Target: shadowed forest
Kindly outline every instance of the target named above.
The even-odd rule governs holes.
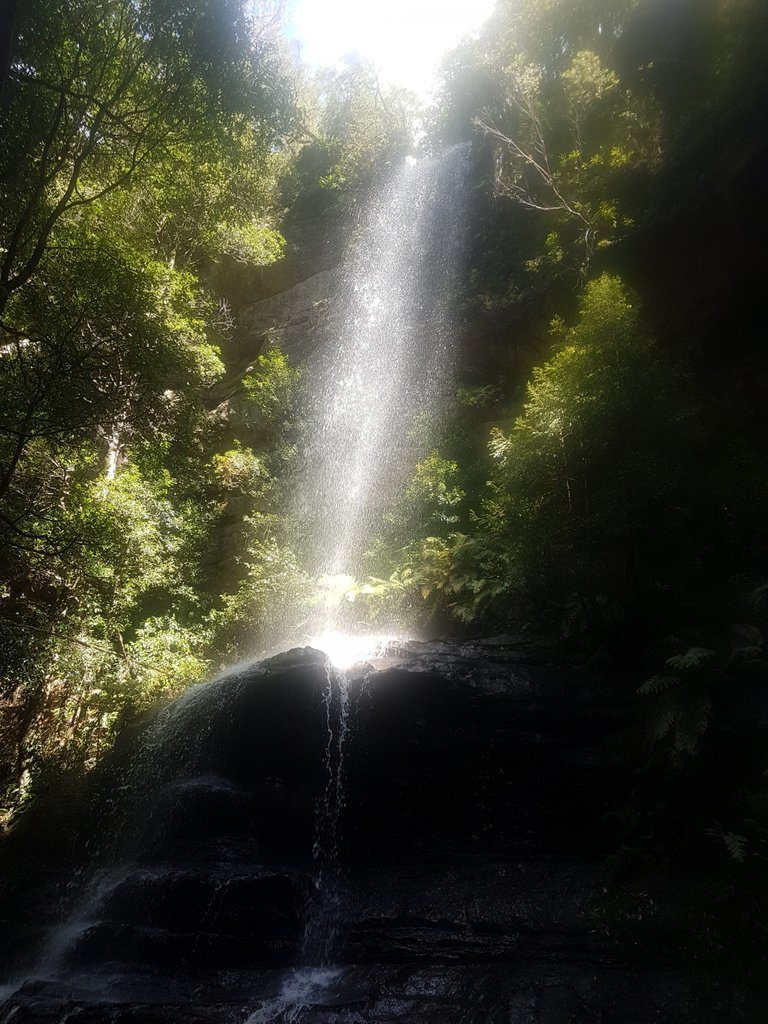
[[[364,200],[402,161],[469,146],[469,237],[450,304],[459,344],[456,378],[440,420],[412,433],[404,479],[337,595],[351,628],[403,629],[413,637],[516,635],[541,639],[592,671],[605,691],[631,701],[645,761],[624,813],[610,823],[623,857],[704,858],[720,865],[722,915],[753,955],[768,930],[764,880],[768,854],[768,454],[765,284],[768,8],[759,0],[501,0],[482,32],[445,57],[436,99],[426,106],[403,89],[382,87],[373,68],[351,57],[344,67],[320,72],[302,68],[282,39],[279,7],[231,0],[32,0],[0,5],[0,812],[11,837],[28,809],[49,804],[55,829],[63,790],[76,793],[116,740],[149,710],[230,664],[307,639],[301,626],[328,591],[313,575],[305,525],[290,500],[312,408],[312,371],[277,340],[244,332],[242,310],[301,278],[306,236],[314,232],[332,262],[355,237]]]

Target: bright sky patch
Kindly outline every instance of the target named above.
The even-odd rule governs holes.
[[[373,64],[383,83],[403,85],[422,95],[430,92],[441,57],[465,36],[477,30],[493,9],[495,0],[289,0],[287,36],[299,43],[301,59],[307,64],[319,66],[336,66],[349,54],[355,52]]]

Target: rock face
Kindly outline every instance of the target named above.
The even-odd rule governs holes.
[[[768,1004],[706,976],[695,960],[705,919],[693,878],[675,878],[656,867],[619,885],[606,870],[606,822],[622,806],[634,767],[622,705],[597,695],[588,678],[503,642],[471,645],[409,645],[399,651],[400,662],[376,671],[360,667],[341,680],[316,650],[296,650],[194,689],[163,712],[135,743],[129,764],[115,767],[123,791],[97,859],[99,867],[41,953],[6,988],[2,1024],[126,1023],[351,1024],[631,1024],[755,1020]]]
[[[355,211],[340,209],[323,190],[316,190],[295,203],[282,226],[286,242],[284,253],[278,261],[265,267],[250,267],[226,258],[208,270],[207,281],[212,290],[224,299],[232,312],[235,330],[223,353],[231,379],[237,379],[267,345],[278,345],[295,363],[301,363],[332,336],[335,324],[339,279],[349,236],[354,231]],[[211,402],[221,401],[228,388],[225,382],[212,389]]]
[[[235,349],[241,363],[253,357],[254,349],[275,345],[288,355],[293,363],[303,363],[332,332],[333,297],[339,289],[340,269],[335,268],[322,271],[298,282],[280,293],[246,306],[239,315]]]

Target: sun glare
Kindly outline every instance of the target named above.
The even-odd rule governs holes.
[[[373,64],[383,83],[403,85],[424,97],[432,90],[441,57],[465,36],[477,30],[490,14],[495,0],[290,0],[289,5],[288,37],[298,42],[302,61],[317,66],[335,66],[351,53],[356,53]]]
[[[327,630],[321,635],[313,638],[308,642],[310,646],[324,653],[335,668],[342,670],[347,669],[357,664],[376,661],[386,656],[387,647],[397,638],[380,635],[356,635]]]

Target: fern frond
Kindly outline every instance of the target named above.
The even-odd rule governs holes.
[[[679,714],[679,710],[674,702],[666,700],[659,705],[652,728],[652,733],[653,739],[657,742],[665,738],[670,732],[675,725]]]
[[[718,828],[706,830],[706,834],[724,845],[729,856],[737,863],[743,863],[748,857],[749,840],[745,836],[731,832],[725,832]]]
[[[705,734],[710,722],[712,713],[712,703],[710,698],[707,696],[691,709],[690,722],[691,733],[698,739]]]
[[[676,726],[675,749],[676,754],[691,756],[696,753],[701,738],[707,730],[711,715],[711,702],[708,697],[697,700],[693,697],[693,702],[683,708],[677,719]]]
[[[669,658],[666,663],[670,667],[679,670],[686,670],[700,667],[706,663],[715,656],[715,652],[709,649],[698,647],[691,647],[684,654],[676,655]]]
[[[659,694],[668,690],[672,687],[678,685],[680,681],[678,677],[674,676],[654,675],[644,682],[638,689],[638,694],[643,695],[652,695]]]

